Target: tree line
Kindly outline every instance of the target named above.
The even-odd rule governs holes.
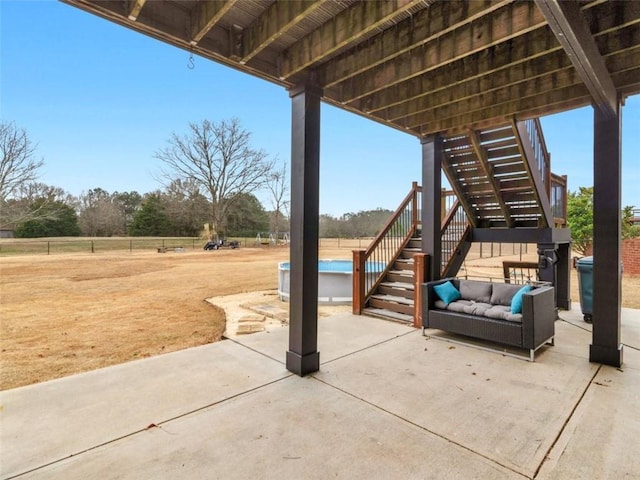
[[[289,230],[289,191],[286,165],[251,145],[249,132],[242,128],[237,118],[216,123],[205,120],[200,123],[190,123],[185,134],[174,133],[154,155],[161,166],[157,179],[163,187],[151,192],[110,192],[99,187],[87,190],[76,197],[58,187],[39,182],[39,172],[45,161],[36,157],[36,147],[25,130],[8,121],[0,122],[0,148],[2,155],[0,166],[0,228],[13,230],[15,237],[28,238],[70,236],[108,237],[113,236],[205,236],[213,239],[228,236],[249,237],[268,232],[278,235]],[[366,237],[375,235],[389,218],[391,210],[376,210],[345,214],[339,218],[322,214],[320,221],[320,234],[325,237]],[[253,193],[261,190],[267,192],[271,209],[267,210]]]
[[[571,230],[571,234],[574,250],[583,255],[587,255],[592,251],[593,243],[593,205],[594,187],[579,187],[577,191],[572,192],[568,192],[567,205],[567,225]],[[633,225],[634,211],[635,207],[631,206],[625,206],[621,212],[621,235],[622,239],[640,237],[640,225]]]

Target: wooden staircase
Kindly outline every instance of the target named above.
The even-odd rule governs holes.
[[[466,134],[444,139],[444,159],[442,167],[454,191],[461,203],[473,228],[549,227],[553,222],[549,200],[550,190],[550,161],[543,139],[539,122],[531,120],[482,131],[470,131]]]
[[[556,224],[550,202],[553,177],[550,171],[550,161],[539,121],[535,119],[510,124],[481,131],[473,131],[443,139],[443,157],[442,168],[450,183],[457,200],[444,216],[442,223],[441,273],[443,277],[456,275],[471,245],[472,230],[479,228],[549,228]],[[412,190],[367,250],[354,252],[354,265],[353,312],[417,324],[421,306],[416,305],[416,290],[424,279],[415,277],[425,275],[424,264],[417,265],[415,261],[425,262],[421,246],[419,209],[421,190],[415,182]],[[366,275],[369,263],[385,265],[385,269],[373,280]],[[564,186],[566,198],[566,176]]]
[[[405,322],[413,322],[414,316],[415,277],[414,272],[414,255],[421,252],[421,236],[413,236],[400,253],[399,257],[395,260],[392,269],[388,270],[374,293],[370,297],[367,306],[362,310],[364,314]]]

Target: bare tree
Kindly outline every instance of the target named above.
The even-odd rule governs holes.
[[[163,162],[165,167],[161,173],[166,185],[177,179],[195,181],[211,203],[211,224],[216,235],[221,235],[229,208],[240,193],[251,193],[264,185],[272,168],[272,162],[267,159],[267,154],[262,150],[254,150],[250,144],[250,133],[242,128],[237,118],[216,123],[205,120],[200,124],[190,123],[188,134],[181,136],[173,134],[166,147],[156,152],[155,157]]]
[[[202,195],[200,187],[192,180],[188,180],[176,179],[168,185],[160,197],[160,199],[165,208],[165,212],[172,224],[174,235],[181,236],[200,236],[204,223],[208,220],[210,208],[206,198]]]
[[[8,227],[15,228],[27,222],[34,221],[56,220],[58,209],[49,207],[55,204],[64,204],[75,210],[77,206],[77,199],[60,188],[42,183],[38,182],[31,182],[31,183],[20,185],[12,195],[2,203],[0,210],[0,224],[4,228]]]
[[[2,157],[0,165],[0,200],[3,202],[14,195],[23,186],[31,182],[35,181],[38,176],[38,171],[43,165],[43,160],[37,160],[34,158],[35,152],[35,147],[29,139],[25,130],[17,128],[14,122],[1,121],[0,124],[0,149],[2,152]]]
[[[281,168],[274,168],[270,174],[266,183],[267,188],[271,194],[271,202],[273,209],[272,223],[271,230],[275,233],[276,243],[277,243],[280,231],[281,219],[288,217],[288,207],[290,202],[288,194],[289,192],[287,180],[287,168],[286,163],[282,163]]]
[[[125,216],[118,201],[117,194],[112,194],[100,188],[96,188],[81,193],[79,199],[80,205],[79,222],[83,234],[94,237],[107,237],[115,235],[121,235],[127,233],[124,229],[125,221]]]
[[[1,121],[0,126],[0,148],[2,155],[0,162],[0,226],[13,226],[19,223],[37,218],[39,212],[29,208],[28,202],[23,201],[20,195],[38,176],[39,171],[44,161],[35,159],[35,147],[28,137],[25,130],[17,128],[14,122]]]

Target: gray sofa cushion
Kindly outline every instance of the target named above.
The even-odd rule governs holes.
[[[495,305],[485,311],[484,314],[485,317],[515,322],[522,323],[522,314],[512,314],[509,306]]]
[[[490,304],[481,302],[472,302],[472,304],[468,306],[464,307],[464,311],[466,314],[480,316],[484,316],[486,311],[492,307]]]
[[[459,280],[461,298],[464,300],[471,300],[477,302],[490,303],[492,291],[492,284],[488,282],[475,281],[471,280]]]
[[[446,304],[442,300],[437,300],[434,304],[436,308],[445,309],[451,311],[462,313],[466,313],[465,311],[465,307],[469,306],[473,303],[471,301],[463,300],[459,300]]]
[[[490,303],[494,305],[510,306],[513,296],[518,292],[522,285],[518,285],[495,283],[493,285]]]

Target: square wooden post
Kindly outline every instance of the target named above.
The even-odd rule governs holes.
[[[306,84],[291,90],[292,108],[291,198],[291,221],[290,254],[291,273],[290,282],[290,306],[289,349],[286,355],[286,368],[293,373],[302,376],[319,370],[319,354],[317,348],[318,295],[319,197],[320,102],[322,92],[319,88]]]
[[[619,103],[616,113],[613,117],[604,113],[598,108],[594,108],[594,207],[593,218],[594,222],[593,269],[593,320],[592,343],[590,347],[590,361],[620,367],[623,360],[623,348],[620,342],[621,316],[621,135],[621,113]]]
[[[422,178],[423,182],[422,201],[422,252],[430,256],[429,269],[429,277],[425,280],[438,280],[441,276],[441,261],[442,257],[441,236],[441,206],[442,202],[441,169],[443,153],[443,145],[442,138],[438,135],[422,138]]]

